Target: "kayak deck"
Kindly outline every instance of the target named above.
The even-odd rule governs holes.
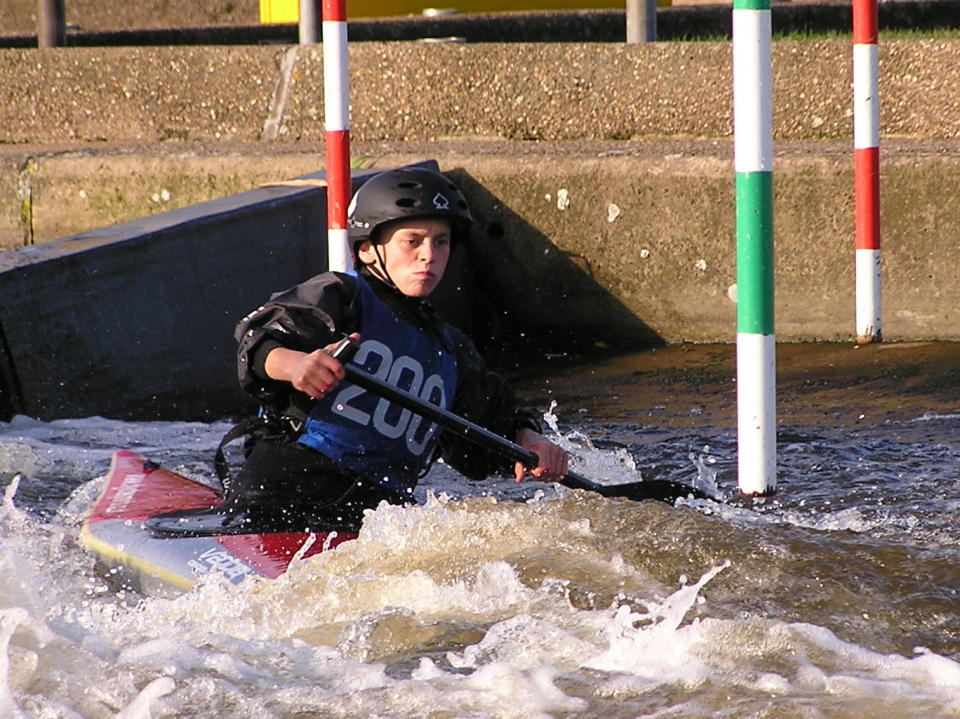
[[[80,542],[97,556],[98,562],[126,587],[151,594],[162,588],[188,590],[204,575],[215,572],[238,584],[252,575],[273,579],[284,573],[295,558],[305,558],[327,550],[356,537],[355,533],[342,531],[254,533],[196,536],[160,535],[149,528],[148,521],[160,515],[178,511],[212,509],[221,502],[220,494],[216,489],[165,469],[132,451],[120,450],[114,453],[106,483],[89,516],[81,527]]]

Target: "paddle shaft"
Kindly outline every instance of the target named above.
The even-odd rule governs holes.
[[[540,461],[535,453],[476,424],[384,381],[349,363],[359,347],[351,340],[345,337],[333,351],[332,356],[341,361],[348,379],[357,385],[435,423],[511,460],[519,462],[528,468],[536,467]],[[656,480],[615,485],[605,485],[597,483],[575,472],[569,472],[558,482],[570,488],[590,491],[608,497],[621,497],[637,501],[652,499],[672,503],[682,497],[711,498],[707,494],[683,484],[667,480]]]
[[[522,463],[531,468],[537,466],[538,459],[535,453],[478,425],[435,405],[431,404],[404,390],[389,384],[353,365],[344,364],[346,375],[351,382],[406,409],[434,422],[446,430],[455,432],[476,443],[498,452],[505,457]]]
[[[358,348],[349,340],[343,340],[332,353],[343,365],[348,379],[355,384],[404,408],[434,422],[446,430],[454,432],[511,460],[522,463],[527,468],[537,467],[539,461],[536,453],[523,447],[445,409],[429,403],[406,391],[390,384],[349,363]],[[560,482],[573,488],[597,490],[600,486],[581,476],[571,472]]]

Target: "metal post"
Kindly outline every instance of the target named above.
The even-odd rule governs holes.
[[[320,0],[299,0],[299,19],[298,24],[300,44],[317,44],[320,40],[320,25],[319,21],[321,14],[319,11]]]
[[[65,0],[37,0],[37,25],[38,47],[45,48],[66,46]]]
[[[733,0],[734,150],[735,158],[737,255],[737,298],[738,485],[742,496],[772,495],[776,488],[776,435],[774,302],[772,87],[772,48],[770,0]]]
[[[323,0],[322,11],[326,170],[327,188],[327,213],[328,269],[332,271],[353,272],[354,268],[347,223],[348,209],[352,193],[350,162],[349,85],[346,5],[345,0]]]
[[[639,44],[649,42],[655,42],[657,38],[656,17],[656,0],[626,0],[626,44]]]
[[[880,207],[878,61],[877,43],[878,39],[877,0],[853,0],[854,189],[855,205],[856,341],[861,344],[882,341],[880,231]]]

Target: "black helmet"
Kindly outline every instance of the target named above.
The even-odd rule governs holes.
[[[409,167],[390,170],[378,174],[363,184],[353,197],[348,210],[348,230],[351,243],[355,247],[361,242],[369,239],[377,227],[390,221],[412,218],[438,218],[450,220],[453,238],[465,235],[473,221],[467,202],[455,184],[438,172],[424,168]]]

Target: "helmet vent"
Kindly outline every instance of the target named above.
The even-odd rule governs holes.
[[[418,189],[421,187],[421,183],[409,180],[403,180],[405,181],[398,182],[396,186],[399,189]]]
[[[421,203],[418,199],[414,198],[406,197],[402,197],[397,199],[395,204],[399,207],[406,208],[412,208],[419,207]]]

